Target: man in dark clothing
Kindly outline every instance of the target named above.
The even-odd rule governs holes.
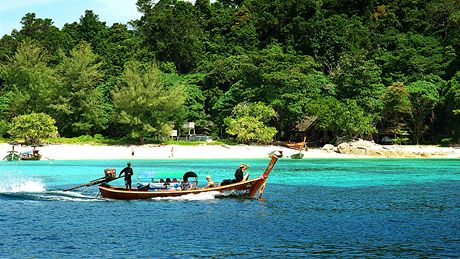
[[[235,174],[235,178],[234,183],[243,181],[244,175],[244,170],[248,169],[250,167],[246,164],[241,163],[238,169],[236,169]]]
[[[131,168],[131,164],[132,163],[128,162],[126,167],[120,172],[119,177],[124,173],[124,177],[125,181],[126,190],[131,190],[131,184],[132,182],[131,177],[133,174],[133,169]]]

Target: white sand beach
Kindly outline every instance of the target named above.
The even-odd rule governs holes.
[[[236,146],[220,145],[202,145],[192,146],[170,145],[149,145],[127,146],[103,146],[83,145],[53,144],[43,146],[39,148],[40,152],[44,159],[61,160],[84,160],[121,159],[125,160],[148,159],[234,159],[267,158],[269,153],[276,150],[281,150],[286,158],[299,151],[279,146],[234,145]],[[432,146],[390,146],[394,152],[383,154],[374,154],[370,155],[362,154],[344,154],[332,151],[328,151],[317,148],[311,148],[306,151],[303,151],[304,159],[311,158],[364,158],[387,157],[454,158],[460,158],[460,149],[456,148],[448,148]],[[0,156],[3,157],[11,147],[8,143],[0,144]],[[31,150],[31,147],[26,147],[16,146],[15,150],[20,151]]]

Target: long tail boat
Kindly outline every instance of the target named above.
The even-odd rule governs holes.
[[[22,160],[40,160],[42,157],[41,153],[40,155],[38,149],[35,149],[35,148],[31,151],[29,151],[20,153],[21,158],[19,159]]]
[[[284,145],[289,148],[299,150],[306,150],[306,137],[303,138],[305,139],[301,142],[285,142]]]
[[[19,152],[15,150],[15,146],[16,146],[20,144],[16,142],[10,142],[12,143],[8,143],[11,145],[12,149],[11,151],[7,151],[7,155],[3,158],[3,160],[10,161],[15,161],[20,160],[21,156],[20,157],[20,152]]]
[[[3,158],[3,160],[10,161],[15,161],[20,160],[21,157],[18,151],[7,151],[7,155]]]
[[[98,186],[102,197],[105,198],[123,200],[148,199],[166,197],[176,197],[186,195],[203,193],[208,192],[228,193],[244,197],[253,198],[259,190],[259,197],[261,197],[268,177],[270,173],[279,158],[275,155],[271,157],[270,162],[262,175],[257,178],[243,181],[226,185],[208,188],[199,188],[188,190],[160,190],[150,191],[144,188],[138,189],[134,188],[130,190],[126,190],[125,187],[118,186],[110,186],[105,182]]]
[[[42,156],[37,148],[40,145],[32,145],[33,149],[34,150],[22,152],[15,151],[15,146],[19,145],[19,143],[15,142],[10,142],[12,143],[8,143],[12,146],[12,151],[7,151],[7,155],[2,159],[8,161],[28,160],[39,160],[43,157]]]

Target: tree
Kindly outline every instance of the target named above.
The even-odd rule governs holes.
[[[142,57],[140,57],[138,52],[139,52],[141,41],[140,37],[132,31],[130,31],[126,25],[115,23],[108,29],[105,48],[105,52],[102,57],[104,61],[103,66],[104,70],[107,71],[106,76],[112,76],[117,77],[123,72],[124,64],[130,60],[139,60],[143,57],[148,57],[148,54],[142,53]]]
[[[367,112],[373,114],[379,114],[382,108],[381,97],[384,90],[384,86],[381,82],[381,71],[380,69],[373,60],[367,60],[363,53],[350,54],[344,54],[340,59],[340,67],[332,71],[331,76],[332,79],[336,85],[336,95],[338,99],[353,99]]]
[[[195,8],[198,12],[202,22],[204,22],[210,18],[211,16],[211,5],[210,0],[196,0],[194,6]]]
[[[276,116],[276,112],[270,107],[260,102],[256,103],[239,103],[233,110],[232,116],[225,119],[225,124],[227,127],[227,133],[235,136],[238,141],[249,143],[253,141],[264,143],[268,143],[272,141],[277,131],[274,127],[267,126],[266,123],[268,122]]]
[[[127,129],[126,132],[130,137],[139,138],[140,143],[145,143],[145,137],[155,137],[160,138],[167,137],[174,126],[176,114],[181,114],[185,97],[185,88],[181,85],[167,86],[164,82],[161,71],[155,65],[146,65],[144,67],[139,63],[129,62],[126,66],[120,82],[117,88],[112,92],[114,109],[114,116],[113,120],[115,124],[119,124]]]
[[[370,43],[369,40],[369,31],[363,24],[359,17],[355,17],[349,18],[344,15],[334,15],[330,17],[319,19],[315,19],[310,23],[306,24],[306,27],[301,30],[307,30],[308,36],[300,37],[297,44],[302,53],[309,54],[313,52],[313,55],[325,66],[327,74],[340,66],[339,58],[346,53],[356,53],[363,49],[367,49]],[[295,33],[293,37],[298,37]]]
[[[328,78],[318,71],[319,67],[312,57],[285,52],[279,44],[272,44],[265,49],[254,53],[235,56],[231,56],[224,60],[216,61],[214,68],[207,76],[208,83],[213,87],[219,87],[220,92],[216,91],[212,93],[223,93],[218,96],[209,96],[216,99],[211,109],[218,121],[217,125],[222,125],[223,118],[228,117],[235,106],[241,102],[263,102],[268,104],[277,112],[278,116],[274,125],[278,131],[283,132],[290,130],[305,116],[305,106],[313,99],[319,98],[322,93],[327,94],[333,86]]]
[[[460,73],[458,71],[454,77],[447,81],[442,81],[438,84],[440,85],[439,94],[439,102],[436,106],[434,113],[436,117],[434,118],[433,125],[429,133],[435,136],[441,136],[445,138],[450,138],[455,141],[460,142]],[[440,141],[437,137],[434,141]]]
[[[408,85],[407,90],[409,94],[409,98],[411,103],[411,111],[410,115],[409,120],[411,126],[410,129],[414,138],[414,141],[418,144],[423,134],[427,129],[429,124],[433,121],[433,112],[434,108],[439,101],[439,95],[437,86],[435,84],[425,81],[417,81]]]
[[[62,62],[58,68],[61,84],[55,99],[55,103],[52,106],[58,119],[58,124],[62,132],[69,135],[76,134],[93,134],[99,130],[106,129],[108,122],[108,115],[104,105],[102,93],[97,89],[98,85],[102,78],[103,74],[100,70],[101,63],[98,60],[98,56],[92,52],[91,46],[86,42],[81,42],[71,51],[70,56],[66,56],[62,57]]]
[[[29,145],[34,144],[39,144],[42,138],[56,137],[58,133],[57,128],[55,125],[55,120],[50,116],[46,114],[42,113],[29,113],[31,114],[16,116],[18,117],[13,118],[12,127],[9,132],[12,136],[24,138],[25,142]]]
[[[80,21],[77,27],[78,31],[78,42],[83,41],[90,42],[92,49],[98,54],[103,56],[106,52],[107,43],[108,29],[106,23],[99,20],[99,16],[91,10],[86,10],[84,15],[80,17]]]
[[[185,116],[188,121],[194,121],[197,128],[208,128],[210,125],[210,116],[206,114],[205,109],[205,96],[200,88],[197,84],[202,79],[204,75],[200,74],[196,74],[194,75],[190,75],[184,78],[183,83],[186,89],[187,95],[186,99],[184,103],[184,107],[186,114]]]
[[[9,107],[4,109],[4,111],[10,119],[18,115],[34,112],[45,112],[49,111],[49,106],[52,100],[52,92],[57,83],[54,69],[50,68],[47,64],[49,57],[42,47],[31,41],[28,41],[20,43],[14,56],[10,58],[8,63],[0,66],[0,76],[3,81],[4,87],[0,93],[3,98],[5,104]]]
[[[155,4],[151,1],[143,0],[137,0],[138,9],[143,15],[138,23],[139,27],[143,33],[147,44],[156,54],[157,59],[161,61],[169,61],[174,62],[179,72],[184,73],[191,71],[196,67],[204,54],[204,50],[203,41],[204,35],[197,18],[194,7],[191,3],[185,1],[169,0],[162,0]]]
[[[22,27],[20,31],[13,30],[12,35],[18,42],[29,41],[33,41],[37,42],[41,47],[47,51],[50,58],[50,62],[55,64],[59,60],[58,51],[62,47],[67,43],[65,38],[61,31],[57,27],[53,25],[53,21],[48,18],[45,19],[37,18],[35,13],[28,13],[23,16],[21,20]]]
[[[426,75],[433,74],[441,77],[445,75],[446,69],[455,57],[455,53],[451,46],[443,46],[439,39],[433,37],[411,32],[407,33],[400,33],[393,31],[388,31],[382,35],[380,34],[376,35],[374,51],[373,52],[375,61],[382,70],[382,81],[386,84],[390,84],[397,81],[404,82],[413,82],[418,80]]]
[[[259,44],[256,30],[254,24],[254,20],[251,13],[248,8],[243,4],[234,14],[233,22],[230,28],[230,32],[227,36],[229,42],[230,43],[226,44],[235,50],[229,52],[243,53],[252,51],[257,49],[258,44]]]
[[[9,93],[1,95],[0,96],[0,137],[1,137],[5,136],[8,131],[10,127],[10,121],[8,117],[8,113],[10,104],[10,102],[12,99],[12,94],[10,91]]]
[[[355,100],[344,100],[343,102],[338,100],[333,97],[325,97],[327,98],[318,99],[308,106],[308,114],[318,117],[317,118],[315,125],[320,129],[328,130],[332,132],[337,136],[344,135],[351,138],[356,137],[362,137],[375,132],[376,130],[373,124],[373,117],[365,112],[357,103]]]
[[[449,85],[451,90],[449,92],[449,97],[450,97],[452,113],[457,114],[455,115],[460,115],[460,72],[457,72],[456,76],[449,81]]]
[[[406,88],[403,83],[399,82],[395,82],[387,88],[384,94],[383,93],[382,100],[384,105],[382,113],[382,119],[387,123],[386,127],[390,129],[393,133],[395,137],[404,125],[404,115],[410,114],[411,108],[411,104],[409,98],[409,94]]]

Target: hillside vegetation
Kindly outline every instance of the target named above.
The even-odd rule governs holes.
[[[314,139],[329,140],[338,137],[380,137],[387,135],[400,142],[413,143],[459,143],[460,136],[460,0],[370,0],[219,0],[212,3],[208,0],[198,0],[193,3],[174,0],[137,0],[137,6],[143,17],[126,24],[107,25],[93,11],[87,10],[78,21],[56,28],[51,20],[28,12],[22,19],[22,28],[0,38],[0,138],[18,137],[13,118],[30,114],[47,114],[54,120],[59,136],[69,138],[87,135],[115,139],[135,140],[142,143],[167,140],[173,128],[183,134],[189,131],[182,126],[187,122],[195,122],[196,132],[209,134],[216,138],[233,139],[239,142],[269,142],[273,140],[288,140],[298,124],[308,118],[316,120],[310,129],[315,131]]]

